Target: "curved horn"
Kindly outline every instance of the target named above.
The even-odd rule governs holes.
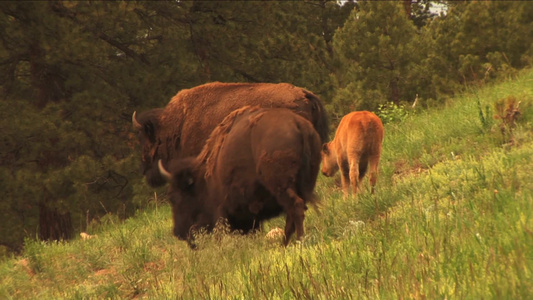
[[[160,160],[159,159],[158,164],[159,171],[162,177],[168,182],[170,182],[172,178],[172,174],[165,169],[162,163],[162,160]]]
[[[137,121],[136,116],[136,112],[135,110],[132,116],[132,123],[134,127],[135,128],[139,130],[142,129],[143,126]]]

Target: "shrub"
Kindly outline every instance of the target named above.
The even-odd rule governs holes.
[[[389,103],[379,105],[377,114],[381,119],[383,123],[400,122],[404,121],[408,117],[410,113],[404,105],[398,105],[392,102],[387,102]]]

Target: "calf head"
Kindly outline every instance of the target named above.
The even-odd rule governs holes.
[[[339,167],[337,163],[337,156],[332,144],[330,143],[325,143],[322,147],[321,155],[322,161],[322,167],[321,172],[326,176],[330,177],[332,176],[338,171]]]
[[[149,185],[153,187],[162,186],[165,182],[158,169],[157,163],[160,158],[159,155],[158,150],[160,143],[158,136],[159,122],[159,118],[163,110],[164,109],[154,109],[141,113],[138,117],[135,111],[132,117],[133,126],[138,132],[138,136],[142,151],[141,156],[141,166],[143,174],[146,178]]]
[[[172,163],[170,172],[165,169],[161,161],[158,162],[158,167],[162,177],[169,182],[169,197],[171,202],[174,225],[173,234],[181,240],[187,240],[192,247],[193,236],[192,234],[195,230],[206,227],[208,230],[212,229],[213,223],[211,218],[212,214],[205,200],[206,192],[206,186],[203,172],[201,167],[199,167],[194,158],[185,158]]]

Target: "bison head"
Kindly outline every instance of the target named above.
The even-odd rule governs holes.
[[[138,132],[139,141],[142,149],[141,160],[141,166],[143,174],[146,178],[149,185],[153,187],[162,186],[165,182],[158,169],[157,163],[160,158],[158,149],[160,145],[160,141],[158,135],[159,123],[159,119],[163,109],[154,109],[142,113],[137,116],[136,112],[133,113],[132,120],[133,126]]]
[[[160,160],[157,164],[162,177],[170,183],[169,196],[171,204],[174,224],[173,234],[181,240],[187,240],[192,247],[193,236],[192,233],[196,230],[202,228],[212,229],[214,225],[213,212],[214,207],[207,205],[207,201],[205,201],[206,191],[206,186],[204,177],[204,173],[194,158],[185,158],[173,162],[170,167],[171,171],[167,171]]]
[[[323,144],[321,153],[322,161],[322,167],[321,172],[326,176],[330,177],[332,176],[338,171],[339,167],[337,163],[337,157],[336,153],[334,149],[331,149],[332,147],[331,143],[325,143],[327,144]]]

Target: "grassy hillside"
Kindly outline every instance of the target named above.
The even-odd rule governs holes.
[[[293,242],[285,249],[279,241],[268,241],[264,233],[248,236],[227,234],[222,227],[213,234],[199,236],[199,250],[193,251],[171,235],[171,213],[167,204],[154,198],[152,208],[121,224],[110,217],[94,230],[95,238],[56,244],[28,241],[23,255],[0,262],[0,298],[148,298],[223,299],[290,299],[294,298],[331,299],[367,298],[372,299],[424,298],[471,299],[489,298],[532,299],[533,293],[533,72],[527,71],[517,78],[452,99],[443,107],[413,114],[402,123],[387,124],[382,161],[376,194],[372,195],[365,191],[355,199],[344,200],[333,179],[320,176],[317,191],[322,200],[320,211],[309,210],[305,220],[306,236],[302,243]],[[494,119],[500,103],[507,103],[520,101],[520,118],[513,120]],[[266,224],[265,231],[284,224],[284,219],[278,218]]]

